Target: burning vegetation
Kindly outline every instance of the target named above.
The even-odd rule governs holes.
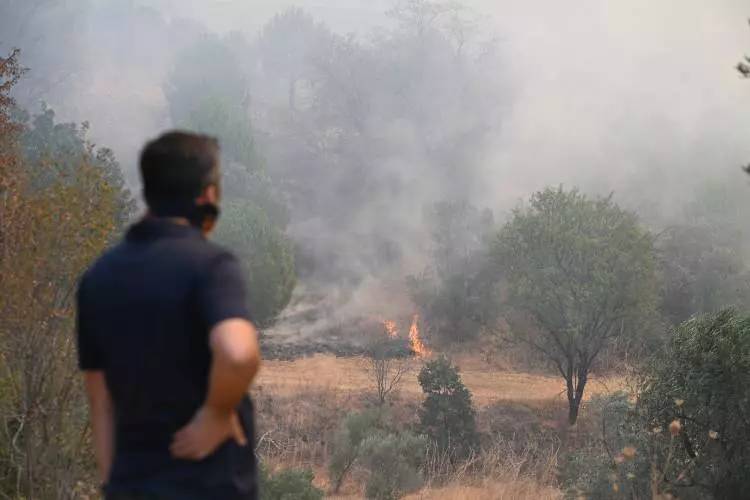
[[[408,337],[410,349],[417,357],[424,358],[428,357],[433,353],[425,344],[421,336],[419,326],[419,315],[414,313],[409,330]],[[383,320],[382,323],[388,338],[394,339],[398,337],[399,331],[396,322],[392,320]]]

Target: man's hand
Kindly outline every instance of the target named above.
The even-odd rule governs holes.
[[[170,450],[173,456],[184,459],[202,460],[212,453],[230,437],[234,437],[239,444],[246,444],[246,439],[242,430],[235,410],[243,397],[247,394],[249,386],[258,370],[260,360],[260,356],[256,330],[249,321],[242,319],[228,319],[214,326],[210,333],[210,345],[212,352],[212,362],[209,378],[209,387],[205,403],[196,413],[190,422],[175,434]]]
[[[169,449],[175,458],[190,460],[202,460],[212,453],[227,440],[231,438],[243,446],[248,443],[241,427],[236,412],[226,413],[216,411],[204,405],[198,411],[190,422],[176,433]]]

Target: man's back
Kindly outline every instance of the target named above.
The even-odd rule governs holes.
[[[207,394],[211,359],[208,334],[214,325],[231,318],[249,319],[240,269],[233,256],[205,239],[199,229],[164,219],[148,218],[131,228],[124,241],[102,257],[84,276],[79,291],[79,348],[81,369],[104,372],[114,406],[116,450],[109,485],[110,490],[168,492],[179,492],[179,498],[251,498],[255,487],[255,466],[253,452],[230,439],[204,461],[192,462],[171,458],[169,447],[176,431],[187,424],[204,402]],[[252,417],[249,398],[245,398],[239,412],[248,440],[252,443]]]

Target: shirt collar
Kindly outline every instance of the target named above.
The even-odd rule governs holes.
[[[127,232],[126,237],[127,241],[144,241],[165,238],[179,238],[202,239],[203,235],[199,229],[193,226],[185,224],[184,225],[168,219],[148,216],[131,226]]]

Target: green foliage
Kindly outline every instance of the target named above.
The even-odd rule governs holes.
[[[549,189],[533,194],[528,208],[518,208],[499,234],[493,251],[498,265],[506,277],[509,288],[509,303],[521,318],[511,317],[515,322],[530,319],[536,329],[527,325],[514,331],[525,332],[516,338],[535,348],[552,362],[566,382],[570,424],[575,423],[591,366],[599,353],[612,340],[627,334],[636,335],[641,325],[653,315],[657,302],[656,261],[652,236],[639,225],[635,215],[619,208],[610,198],[590,199],[576,190]]]
[[[588,406],[588,412],[592,417],[592,427],[583,444],[564,457],[560,472],[561,482],[567,498],[576,498],[580,497],[602,499],[649,498],[652,479],[651,468],[652,459],[651,444],[654,438],[648,431],[636,408],[625,393],[619,392],[610,395],[593,397]]]
[[[247,273],[249,286],[248,293],[251,311],[256,322],[261,326],[266,326],[272,323],[289,302],[296,282],[292,242],[275,226],[271,223],[265,213],[251,202],[227,200],[223,205],[222,218],[217,231],[217,240],[232,249],[240,259]]]
[[[419,308],[429,330],[448,341],[457,341],[475,338],[483,326],[490,326],[496,318],[498,300],[495,274],[491,272],[489,256],[487,252],[487,238],[494,225],[493,215],[489,210],[481,211],[466,202],[440,202],[425,210],[425,221],[430,230],[432,242],[432,265],[419,276],[411,276],[406,280],[412,299]]]
[[[53,113],[45,107],[31,124],[22,112],[22,122],[11,123],[11,101],[4,98],[5,84],[0,84],[0,290],[0,381],[0,496],[8,498],[78,498],[90,496],[95,481],[86,425],[86,403],[75,366],[73,297],[78,278],[91,261],[114,240],[127,217],[131,203],[114,158],[107,150],[96,150],[85,138],[86,127],[55,123]],[[13,81],[13,65],[0,58],[0,82]]]
[[[422,483],[422,478],[419,472],[419,468],[422,464],[427,444],[426,439],[421,436],[416,436],[406,433],[392,434],[376,433],[369,436],[361,445],[362,464],[368,469],[370,474],[366,486],[366,497],[370,499],[383,500],[392,500],[400,498],[404,493],[418,489]]]
[[[226,199],[248,199],[267,213],[274,225],[283,228],[287,224],[286,208],[264,172],[263,160],[257,150],[250,114],[246,72],[241,67],[239,53],[245,49],[244,39],[237,37],[223,39],[212,37],[204,38],[179,53],[165,90],[175,126],[215,136],[219,139],[222,151],[223,192]],[[221,74],[220,78],[208,77]]]
[[[25,112],[18,113],[24,127],[24,133],[19,137],[27,167],[31,189],[42,190],[58,184],[72,185],[77,181],[77,171],[83,162],[99,170],[103,178],[116,194],[118,217],[118,230],[122,230],[131,219],[135,211],[135,203],[125,183],[120,166],[116,159],[112,150],[108,148],[97,148],[87,139],[88,123],[80,124],[55,122],[55,111],[43,104],[40,113],[31,117]]]
[[[347,474],[357,467],[367,470],[368,476],[366,490],[367,498],[386,499],[399,498],[402,494],[418,488],[422,482],[419,470],[423,462],[427,443],[425,437],[392,428],[387,424],[387,416],[381,409],[348,414],[334,438],[334,447],[329,467],[329,471],[334,491],[338,491]]]
[[[691,319],[678,327],[665,350],[654,357],[646,371],[639,400],[639,405],[646,421],[651,425],[665,429],[675,419],[682,423],[682,431],[675,443],[670,464],[659,463],[661,471],[668,467],[665,480],[681,498],[693,497],[736,498],[735,493],[750,491],[750,426],[747,419],[750,414],[750,317],[740,315],[730,310]],[[683,479],[675,477],[684,470]]]
[[[750,205],[745,185],[728,180],[704,183],[686,208],[684,222],[671,226],[661,234],[658,243],[664,284],[662,310],[665,315],[675,326],[695,314],[714,313],[726,307],[734,307],[740,310],[747,310],[750,306],[750,270],[747,264],[750,247],[750,234],[747,230],[746,218]]]
[[[242,67],[237,51],[243,50],[244,44],[241,39],[222,39],[215,37],[205,37],[180,52],[164,90],[169,102],[173,123],[177,126],[217,136],[221,142],[223,153],[229,160],[240,164],[250,171],[258,171],[261,165],[255,146],[248,107],[247,77]]]
[[[334,438],[333,450],[329,466],[330,477],[334,487],[334,491],[338,491],[343,481],[361,454],[361,445],[368,435],[377,430],[382,428],[382,413],[378,411],[367,411],[359,413],[352,413],[346,416]]]
[[[661,268],[664,281],[662,308],[664,315],[674,324],[679,324],[695,314],[716,312],[725,307],[733,306],[746,310],[750,305],[750,271],[745,264],[745,260],[739,247],[721,238],[719,227],[713,225],[689,226],[685,225],[669,228],[660,240],[659,245],[662,264]]]
[[[419,411],[420,421],[419,430],[436,443],[440,450],[448,452],[452,459],[467,458],[479,445],[479,435],[476,428],[476,413],[472,403],[471,394],[461,381],[458,371],[447,358],[442,356],[434,360],[427,362],[419,374],[418,380],[426,396]]]
[[[325,497],[323,491],[313,485],[314,475],[312,471],[308,470],[287,469],[272,475],[267,470],[262,464],[259,470],[260,496],[261,500],[321,500]]]
[[[573,498],[583,495],[590,498],[616,499],[651,498],[653,494],[671,494],[685,500],[743,498],[750,485],[750,428],[746,419],[750,411],[750,318],[729,310],[694,318],[677,327],[665,349],[655,354],[645,368],[639,383],[638,399],[634,405],[625,394],[592,399],[591,411],[601,429],[595,430],[589,442],[566,458],[561,473],[567,495]]]

